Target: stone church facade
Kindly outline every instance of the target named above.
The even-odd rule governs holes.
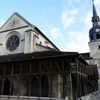
[[[15,12],[5,23],[0,29],[0,37],[3,37],[0,40],[0,55],[14,54],[19,53],[29,53],[37,51],[45,51],[43,50],[47,51],[53,49],[51,50],[55,49],[53,50],[58,50],[58,49],[44,34],[35,26],[30,23],[20,15],[19,14]],[[17,41],[14,41],[15,40]]]

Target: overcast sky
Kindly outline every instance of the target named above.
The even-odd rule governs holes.
[[[92,27],[91,19],[92,15],[92,0],[0,0],[0,25],[1,25],[14,13],[12,12],[17,12],[20,14],[27,20],[31,23],[39,28],[61,51],[67,51],[88,52],[89,50],[88,44],[89,40],[89,36],[88,38],[89,33],[88,33],[90,28]],[[95,4],[98,15],[100,15],[100,0],[95,0]]]

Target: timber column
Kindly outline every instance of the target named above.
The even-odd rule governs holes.
[[[65,100],[73,100],[73,95],[72,84],[72,80],[71,73],[70,73],[66,75],[66,79],[65,90]]]

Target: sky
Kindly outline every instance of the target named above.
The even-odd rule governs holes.
[[[92,16],[92,0],[0,0],[0,27],[14,12],[18,12],[21,15],[28,21],[37,27],[57,46],[61,51],[72,52],[78,52],[82,53],[85,52],[89,52],[88,41],[89,43],[89,31],[92,26],[91,18]],[[95,4],[98,15],[100,15],[100,0],[95,0]]]

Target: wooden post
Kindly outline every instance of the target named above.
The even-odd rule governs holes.
[[[78,58],[74,59],[76,60],[76,92],[77,96],[76,94],[76,100],[79,98],[79,80],[78,67],[79,67],[78,64]]]
[[[71,73],[67,74],[66,73],[65,81],[66,79],[65,83],[65,87],[64,85],[65,89],[64,91],[65,93],[64,94],[65,100],[67,99],[68,100],[73,100],[73,95],[72,82],[72,78]]]
[[[40,85],[39,90],[39,94],[40,92],[39,97],[41,97],[41,88],[42,90],[41,85],[41,76],[42,78],[41,73],[39,76],[39,87]],[[40,61],[39,64],[39,73],[40,73],[42,68],[41,69],[42,66]]]
[[[73,100],[73,94],[72,85],[72,81],[71,72],[69,75],[69,87],[70,85],[69,90],[70,91],[68,100]]]
[[[52,97],[52,75],[50,75],[48,76],[49,84],[49,90],[48,93],[49,91],[48,95],[51,99]]]
[[[29,90],[28,93],[29,91],[29,96],[31,96],[31,79],[32,81],[31,74],[31,62],[29,66],[30,67],[29,74]]]

